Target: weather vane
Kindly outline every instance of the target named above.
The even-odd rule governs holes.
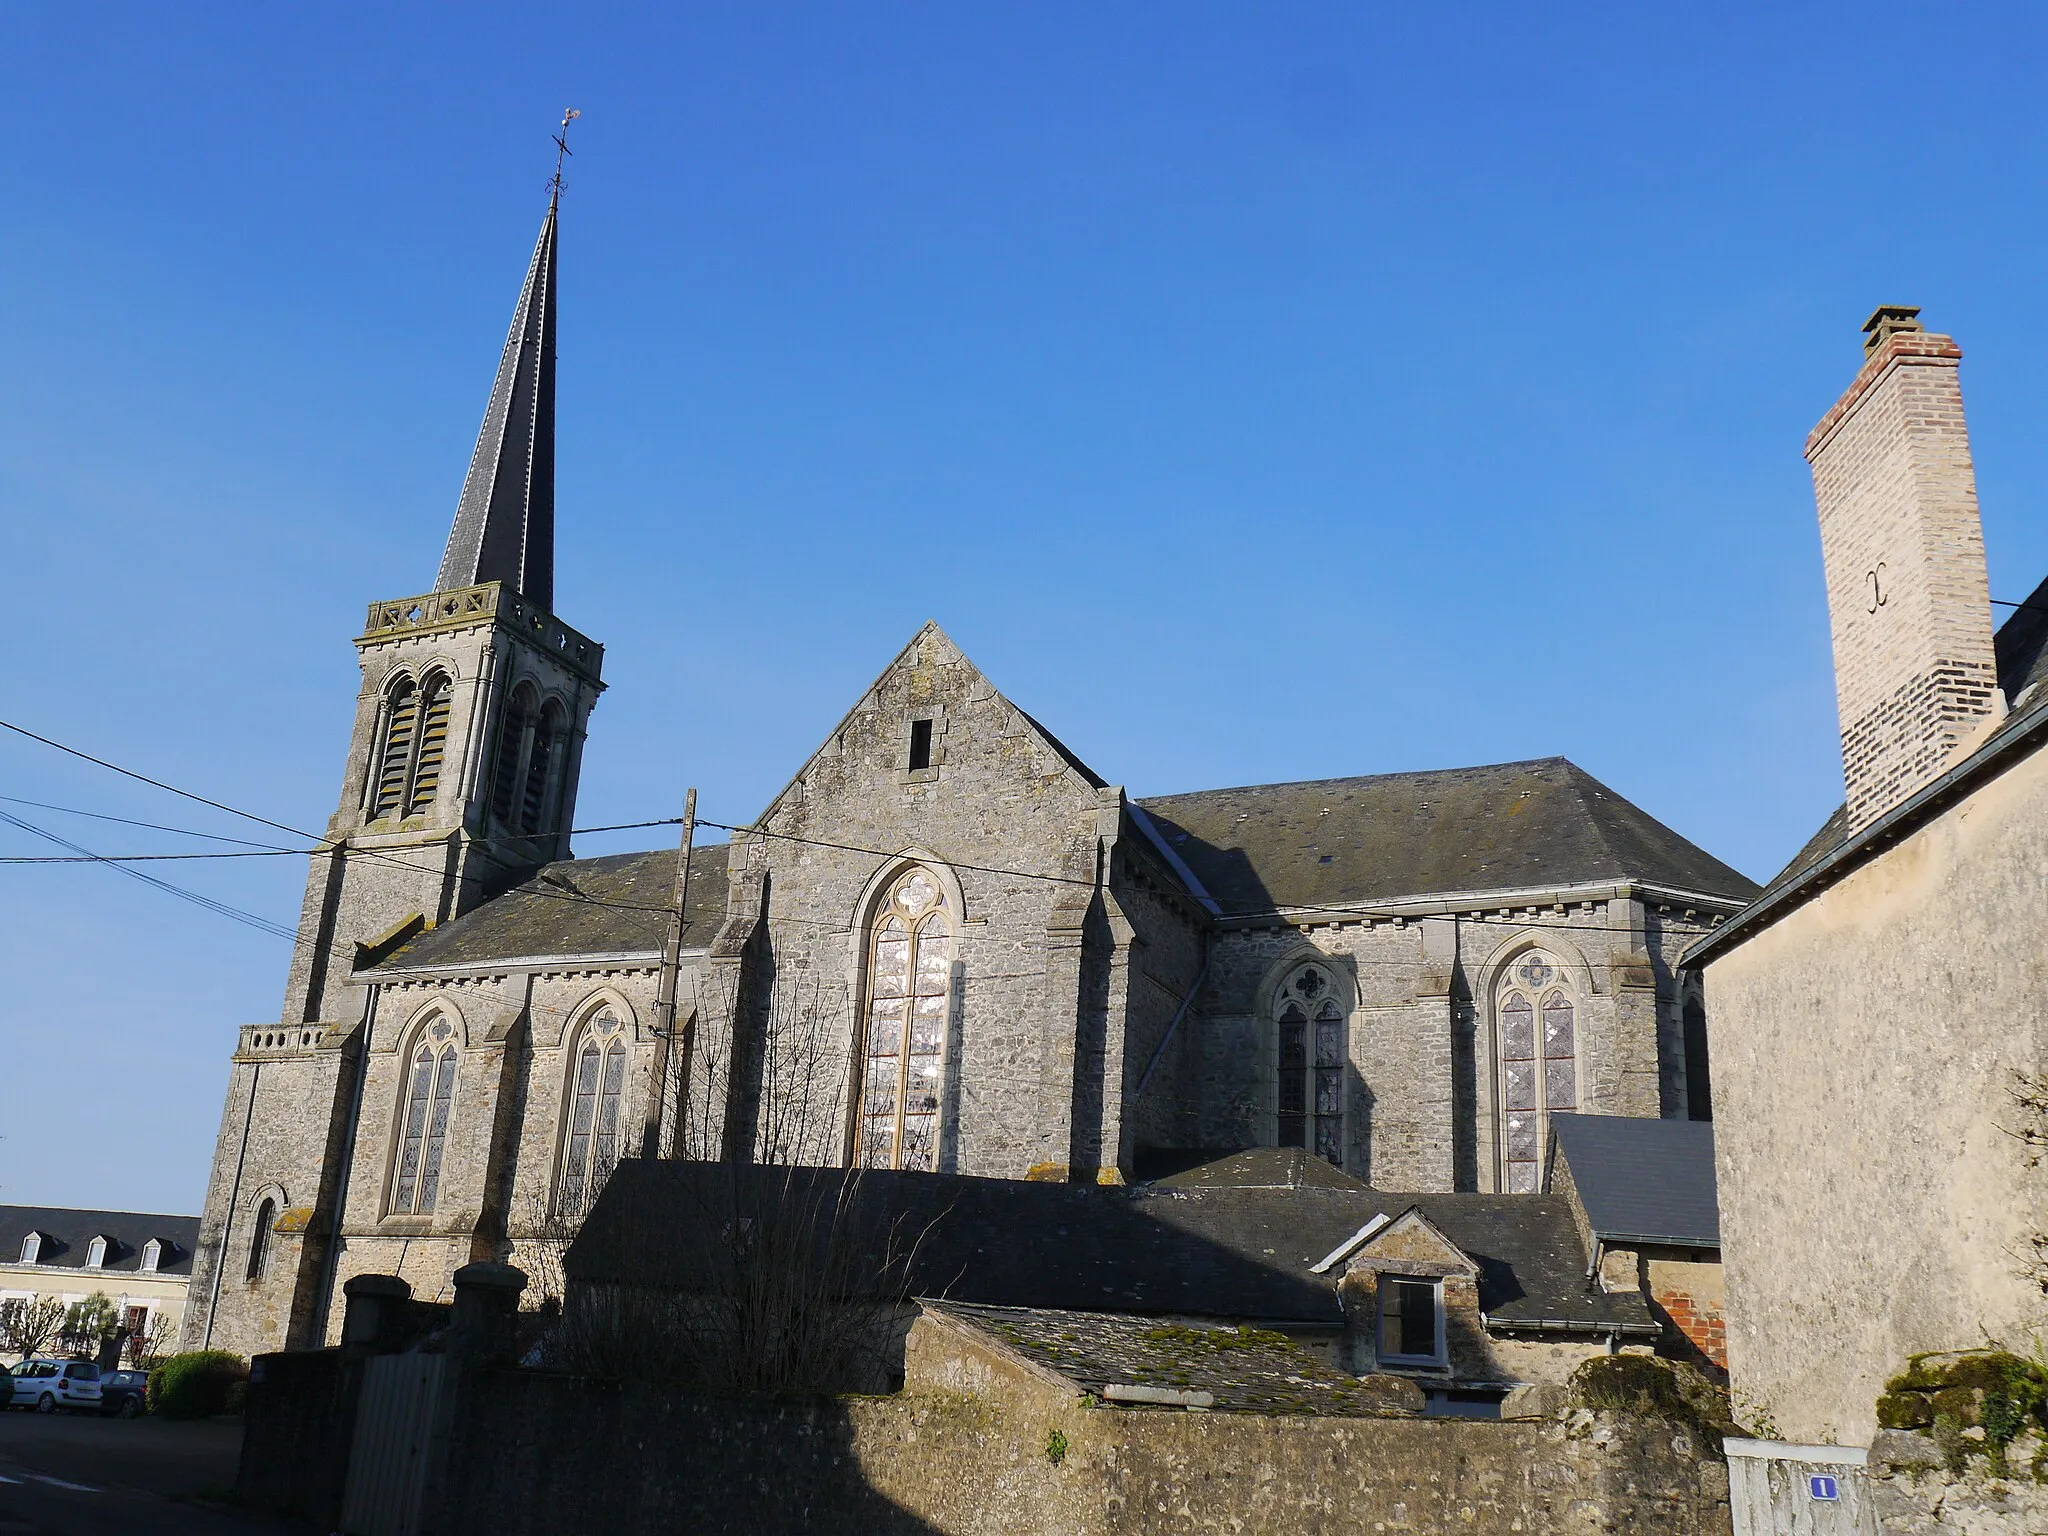
[[[553,139],[558,149],[557,163],[550,184],[552,199],[558,199],[563,186],[562,170],[564,157],[571,154],[566,142],[566,134],[570,123],[582,114],[576,109],[565,109],[561,123],[560,129]]]

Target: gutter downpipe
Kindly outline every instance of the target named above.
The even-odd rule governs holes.
[[[368,1059],[376,1013],[382,990],[381,983],[367,983],[367,995],[359,1045],[357,1067],[339,1176],[330,1223],[329,1246],[324,1264],[315,1317],[320,1342],[313,1347],[324,1347],[334,1287],[343,1239],[342,1230],[362,1107],[366,1094]]]
[[[252,1072],[235,1173],[223,1222],[208,1301],[206,1324],[202,1334],[201,1349],[209,1348],[215,1321],[224,1268],[227,1261],[234,1213],[238,1206],[249,1135],[253,1117],[253,1108],[260,1079],[261,1061],[252,1064]]]

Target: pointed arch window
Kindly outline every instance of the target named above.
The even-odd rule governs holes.
[[[104,1267],[109,1249],[109,1239],[103,1235],[95,1235],[88,1244],[86,1260],[86,1267],[95,1269]]]
[[[266,1273],[273,1229],[277,1214],[276,1201],[266,1196],[259,1204],[255,1213],[254,1228],[251,1234],[246,1273],[246,1278],[251,1281],[261,1280]]]
[[[410,1058],[390,1209],[393,1214],[428,1213],[434,1208],[454,1093],[458,1053],[453,1027],[446,1018],[437,1018],[421,1031]]]
[[[550,812],[556,767],[564,742],[563,713],[558,703],[551,700],[542,711],[534,731],[526,768],[520,806],[520,829],[525,835],[534,836],[553,830],[548,824],[552,819]]]
[[[893,885],[875,921],[870,942],[856,1161],[860,1166],[928,1170],[936,1169],[938,1113],[951,974],[952,920],[940,882],[926,869],[909,870]]]
[[[1501,981],[1497,1002],[1499,1136],[1502,1188],[1513,1194],[1539,1191],[1552,1111],[1574,1111],[1578,1103],[1576,1036],[1576,1008],[1565,974],[1544,952],[1533,951],[1515,963]]]
[[[418,717],[418,744],[411,773],[405,814],[409,816],[423,814],[431,808],[437,794],[446,753],[452,690],[447,677],[436,673],[428,679],[421,689]]]
[[[1276,994],[1277,1096],[1277,1146],[1304,1147],[1341,1169],[1344,1163],[1344,1118],[1345,1012],[1329,969],[1313,964],[1300,968]]]
[[[371,820],[421,814],[430,809],[437,793],[446,753],[452,689],[449,677],[436,671],[419,684],[402,675],[387,690],[384,709],[384,729],[372,767]]]
[[[592,1019],[572,1059],[562,1168],[558,1186],[557,1209],[574,1216],[585,1212],[596,1197],[618,1161],[620,1113],[627,1061],[624,1033],[617,1016],[607,1008]]]
[[[419,716],[419,694],[411,678],[402,676],[390,689],[386,697],[385,728],[377,761],[372,814],[373,820],[397,814],[405,804]]]
[[[530,682],[521,684],[509,695],[499,733],[490,800],[493,817],[504,827],[523,836],[545,835],[555,830],[552,825],[569,738],[566,712],[558,701],[550,700],[543,706]]]

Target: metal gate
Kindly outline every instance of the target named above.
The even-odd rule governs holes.
[[[346,1536],[420,1536],[422,1509],[429,1473],[446,1430],[446,1402],[451,1374],[448,1358],[441,1355],[401,1354],[373,1357],[366,1362],[345,1484],[341,1527]]]
[[[1876,1536],[1876,1523],[1866,1478],[1867,1452],[1861,1448],[1791,1444],[1731,1438],[1724,1443],[1730,1482],[1730,1504],[1734,1536]]]

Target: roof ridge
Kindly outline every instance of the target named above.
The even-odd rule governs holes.
[[[1527,768],[1560,764],[1583,773],[1570,759],[1559,754],[1535,758],[1425,769],[1398,770],[1379,773],[1336,776],[1324,778],[1220,786],[1165,794],[1134,797],[1140,805],[1150,805],[1169,800],[1264,789],[1306,788],[1321,785],[1335,785],[1408,778],[1419,778],[1502,769]]]

